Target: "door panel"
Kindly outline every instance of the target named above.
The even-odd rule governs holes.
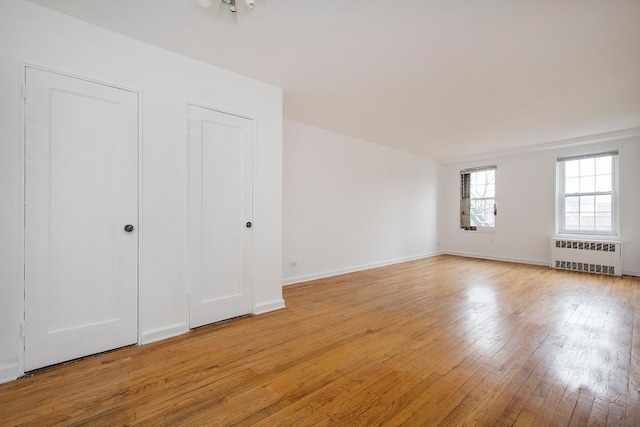
[[[246,227],[246,223],[252,221],[253,161],[253,128],[251,120],[195,106],[189,106],[190,123],[189,138],[189,235],[190,265],[189,270],[191,298],[190,315],[190,328],[250,313],[252,309],[252,229]]]
[[[122,229],[125,224],[137,225],[138,187],[138,97],[136,93],[27,67],[26,137],[25,306],[25,370],[30,370],[137,342],[137,231],[127,233]]]

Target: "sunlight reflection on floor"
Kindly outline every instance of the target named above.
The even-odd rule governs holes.
[[[489,350],[496,342],[502,329],[500,318],[500,308],[498,304],[495,291],[493,287],[489,285],[478,283],[468,289],[466,293],[468,305],[464,308],[467,319],[467,327],[466,332],[469,340],[473,342],[478,348],[478,350]]]

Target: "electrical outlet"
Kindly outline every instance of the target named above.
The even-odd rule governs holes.
[[[291,268],[296,268],[297,266],[297,261],[292,261],[289,263],[290,267]]]

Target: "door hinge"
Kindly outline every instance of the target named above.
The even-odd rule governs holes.
[[[190,305],[191,305],[191,292],[187,292],[187,304]]]
[[[20,336],[21,338],[25,338],[26,336],[26,326],[24,321],[20,322]]]
[[[187,117],[186,123],[188,131],[190,128],[190,117]]]
[[[26,100],[27,99],[27,95],[26,84],[22,83],[21,86],[21,94],[22,98]]]

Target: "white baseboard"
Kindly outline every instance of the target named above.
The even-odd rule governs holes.
[[[410,261],[432,257],[444,254],[443,252],[435,252],[433,253],[428,253],[412,256],[395,259],[376,263],[368,264],[340,269],[318,273],[285,279],[283,281],[284,286],[320,279],[330,277],[336,276],[353,272],[366,270],[386,266]]]
[[[623,271],[622,274],[625,275],[640,277],[640,269],[633,269],[635,268],[629,269],[624,269],[623,267]]]
[[[18,363],[18,362],[0,365],[0,384],[8,382],[15,380],[19,377]]]
[[[445,253],[449,255],[491,260],[525,264],[545,266],[550,266],[549,261],[543,260],[534,260],[518,258],[503,257],[489,256],[484,254],[480,254],[461,252],[455,252],[449,251]],[[635,268],[627,269],[623,269],[622,275],[626,275],[640,277],[640,270]]]
[[[286,286],[329,277],[390,265],[420,259],[443,255],[449,255],[489,260],[549,267],[549,260],[539,260],[520,258],[496,256],[475,253],[448,251],[444,251],[402,258],[389,261],[358,266],[302,276],[285,279],[283,281],[283,286]],[[623,269],[623,275],[637,276],[640,277],[640,270],[632,268],[633,269]]]
[[[142,333],[140,339],[140,344],[147,344],[184,334],[190,330],[186,324],[187,323],[181,323],[166,327],[157,329]]]
[[[446,254],[449,255],[466,257],[506,262],[524,264],[544,266],[549,266],[549,260],[535,260],[519,258],[506,257],[486,255],[487,254],[481,254],[462,252],[457,252],[447,251]]]
[[[277,300],[271,301],[264,303],[257,304],[254,308],[253,314],[258,315],[286,308],[284,299],[279,299]]]

